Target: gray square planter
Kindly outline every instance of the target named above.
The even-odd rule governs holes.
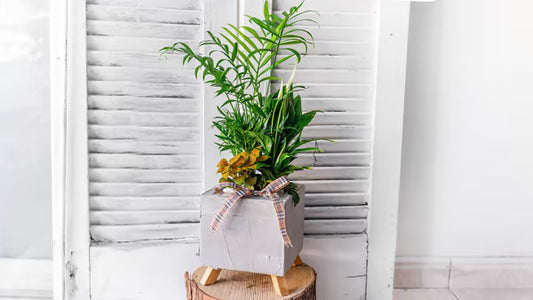
[[[213,188],[201,196],[201,219],[200,254],[202,264],[217,269],[225,269],[283,276],[290,268],[303,246],[304,206],[304,186],[298,185],[298,192],[301,200],[295,208],[291,195],[282,194],[280,199],[285,209],[287,231],[294,247],[285,247],[279,227],[276,213],[271,199],[267,197],[249,197],[238,200],[229,211],[214,234],[211,229],[210,225],[216,212],[221,208],[225,201],[226,197],[215,194]]]

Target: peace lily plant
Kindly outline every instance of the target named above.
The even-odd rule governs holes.
[[[308,31],[297,26],[302,22],[317,22],[306,17],[314,11],[301,10],[303,2],[278,16],[270,12],[269,4],[265,0],[263,20],[252,16],[247,16],[250,26],[237,27],[230,24],[222,28],[221,33],[217,35],[208,31],[209,38],[200,43],[199,47],[203,52],[194,50],[185,42],[176,42],[172,46],[161,48],[161,53],[183,53],[183,64],[192,63],[196,64],[194,74],[215,88],[217,96],[223,96],[225,100],[222,105],[217,107],[219,114],[212,123],[218,130],[218,146],[220,151],[230,151],[234,157],[229,160],[222,159],[218,165],[218,171],[221,175],[220,182],[233,182],[253,190],[260,190],[276,179],[302,169],[308,169],[308,166],[297,166],[293,163],[299,153],[321,150],[315,147],[307,147],[316,139],[302,139],[302,131],[312,121],[317,111],[302,112],[302,99],[298,93],[303,87],[297,85],[292,81],[296,67],[313,43],[313,35]],[[293,71],[291,78],[285,84],[282,78],[276,77],[274,71],[285,64],[291,64]],[[293,197],[295,205],[299,202],[296,184],[290,183],[284,190]]]

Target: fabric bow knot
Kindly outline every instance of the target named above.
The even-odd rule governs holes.
[[[224,194],[223,188],[229,187],[236,190],[234,193],[230,194],[222,207],[217,212],[211,224],[211,229],[214,233],[219,226],[223,219],[234,203],[243,198],[249,196],[267,196],[272,200],[277,216],[280,231],[286,247],[291,247],[293,246],[286,229],[285,212],[283,205],[276,193],[291,183],[284,175],[268,184],[262,191],[254,191],[232,182],[223,182],[218,184],[214,191],[218,194]]]

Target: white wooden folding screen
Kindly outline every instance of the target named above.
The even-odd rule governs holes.
[[[78,36],[73,44],[86,47],[86,55],[72,55],[86,66],[85,74],[75,73],[71,81],[86,87],[86,108],[74,104],[76,114],[85,111],[87,116],[66,127],[83,134],[79,121],[86,122],[88,178],[88,217],[91,244],[90,259],[85,257],[84,242],[70,241],[69,233],[58,233],[66,239],[62,255],[65,268],[62,272],[68,299],[104,299],[120,297],[131,299],[166,299],[182,290],[182,283],[169,280],[198,264],[196,253],[198,233],[198,195],[212,185],[216,177],[213,172],[218,155],[208,126],[215,110],[212,91],[193,77],[191,67],[181,67],[178,57],[160,58],[156,50],[179,40],[194,44],[201,40],[206,29],[216,30],[220,25],[244,20],[243,15],[261,13],[263,1],[211,0],[88,0],[83,14],[77,7],[73,16],[83,16],[83,26],[69,18],[68,23],[84,30],[86,44],[81,43]],[[365,298],[366,268],[383,263],[384,272],[376,271],[375,289],[390,288],[390,262],[367,262],[367,215],[372,203],[370,189],[382,182],[395,187],[399,168],[395,165],[390,176],[383,176],[384,166],[380,163],[379,180],[373,179],[372,147],[388,147],[397,155],[402,131],[381,126],[379,145],[374,146],[376,86],[394,87],[397,92],[403,92],[403,74],[397,84],[380,78],[378,71],[385,69],[377,56],[382,50],[379,45],[397,30],[386,26],[399,24],[400,40],[390,44],[401,49],[399,61],[394,67],[400,74],[404,69],[408,3],[389,10],[401,13],[402,17],[392,21],[380,19],[381,8],[399,0],[307,0],[305,7],[319,12],[320,29],[310,23],[304,25],[315,35],[316,43],[299,66],[295,81],[307,87],[303,94],[303,105],[306,110],[317,109],[322,111],[304,133],[305,137],[332,139],[336,142],[318,142],[324,153],[305,153],[296,160],[298,164],[312,165],[314,169],[293,174],[290,179],[306,185],[306,207],[304,260],[315,266],[319,274],[319,297],[337,299],[361,299]],[[84,223],[84,189],[78,189],[75,205],[66,208],[65,215],[78,215],[77,227]],[[291,0],[272,0],[275,13],[300,2]],[[77,146],[72,151],[66,136],[67,156],[80,154],[84,147]],[[380,199],[378,207],[394,201],[394,187],[385,199]],[[70,93],[78,100],[85,90],[81,88],[74,93],[67,89],[66,102],[68,107]],[[388,102],[404,97],[384,94],[380,110]],[[390,244],[392,228],[386,224],[387,238],[375,246]],[[75,185],[83,184],[83,168],[77,168]],[[292,70],[286,66],[275,74],[287,78]],[[389,115],[401,121],[401,107],[396,107]],[[384,23],[390,33],[380,32]],[[80,267],[74,274],[70,271],[73,266]],[[68,204],[69,188],[64,199]],[[383,230],[377,226],[374,235]],[[73,240],[83,239],[83,233]],[[66,57],[73,50],[68,47]],[[396,156],[390,162],[399,162]],[[62,184],[69,185],[69,178]],[[72,231],[85,232],[80,228]]]

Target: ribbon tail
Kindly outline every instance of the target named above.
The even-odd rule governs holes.
[[[280,200],[280,199],[273,195],[274,194],[269,194],[270,198],[272,199],[275,210],[276,210],[278,222],[281,234],[284,241],[285,246],[288,247],[293,247],[293,245],[286,228],[286,224],[285,211],[283,205]]]

